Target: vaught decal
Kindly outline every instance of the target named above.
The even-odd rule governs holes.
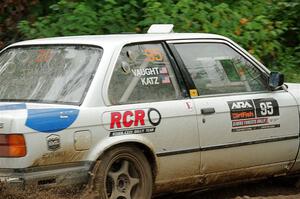
[[[136,69],[132,69],[132,74],[133,72],[134,76],[138,77],[147,76],[156,75],[160,74],[160,71],[158,67],[154,67],[152,68]]]
[[[276,128],[280,127],[280,116],[278,102],[273,98],[264,98],[260,99],[255,99],[253,100],[249,99],[245,100],[231,101],[227,102],[229,107],[232,123],[232,132],[250,131],[255,130],[261,129]]]
[[[156,127],[160,124],[161,120],[161,114],[157,109],[153,108],[148,108],[150,109],[145,109],[127,110],[121,111],[105,112],[103,115],[104,124],[105,123],[110,125],[105,125],[105,128],[110,131],[110,136],[117,136],[122,135],[137,134],[154,133],[156,129]]]
[[[171,82],[168,72],[167,67],[165,66],[162,66],[158,67],[151,67],[153,68],[147,67],[148,68],[131,69],[133,75],[136,77],[140,78],[141,84],[144,86],[153,85],[166,84],[170,84]]]

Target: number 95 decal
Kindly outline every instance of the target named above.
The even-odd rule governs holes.
[[[275,116],[279,116],[279,110],[278,103],[275,99],[271,98],[266,98],[264,99],[255,99],[253,100],[255,104],[256,109],[256,113],[257,117]]]

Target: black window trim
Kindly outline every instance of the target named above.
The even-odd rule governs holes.
[[[169,46],[165,43],[167,42],[162,42],[162,45],[168,58],[170,61],[171,66],[175,74],[177,81],[178,84],[183,97],[185,98],[189,97],[188,90],[188,86],[186,82],[185,81],[184,75],[181,71],[176,61],[175,55],[174,57],[172,53],[172,52],[169,48]]]
[[[170,50],[174,56],[176,62],[179,67],[179,71],[180,70],[184,80],[186,86],[188,91],[191,90],[196,89],[198,91],[194,83],[194,82],[191,77],[181,57],[173,44],[168,44],[168,46]],[[191,98],[189,91],[187,95]]]

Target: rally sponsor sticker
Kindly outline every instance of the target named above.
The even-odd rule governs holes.
[[[280,128],[280,116],[278,102],[273,98],[262,98],[260,99],[251,99],[232,101],[228,101],[227,103],[229,107],[230,111],[230,115],[232,122],[232,132],[250,131],[254,130],[274,128]]]
[[[103,115],[104,126],[109,132],[109,136],[114,137],[112,136],[117,136],[135,134],[140,134],[153,133],[156,131],[156,127],[160,125],[162,119],[161,114],[157,109],[153,108],[149,108],[145,109],[141,109],[127,110],[117,111],[105,112]]]

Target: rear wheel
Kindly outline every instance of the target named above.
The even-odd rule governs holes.
[[[96,165],[95,172],[93,187],[94,191],[98,193],[96,198],[105,199],[151,199],[152,191],[152,187],[153,181],[151,169],[148,161],[142,152],[138,148],[134,147],[129,147],[126,146],[113,149],[104,154],[104,155]]]

